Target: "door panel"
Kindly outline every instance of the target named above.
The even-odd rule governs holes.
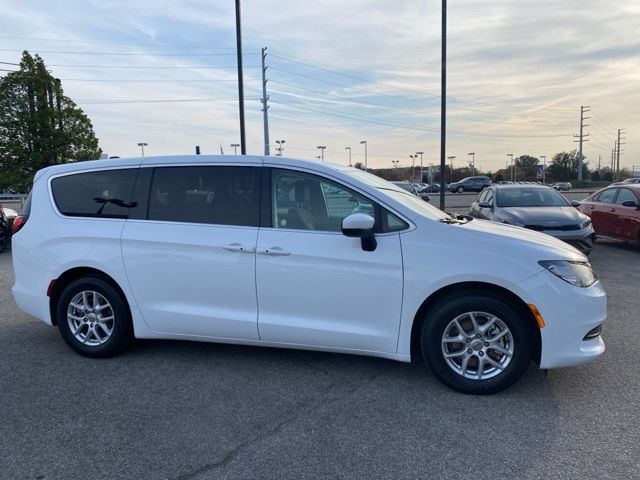
[[[637,207],[633,207],[623,206],[622,203],[626,201],[633,201],[637,203],[640,201],[630,189],[625,188],[621,188],[616,198],[616,214],[614,230],[616,237],[630,241],[638,241],[638,234],[640,227],[640,212]]]
[[[594,207],[591,211],[591,217],[594,229],[597,235],[611,236],[615,235],[615,218],[613,214],[615,213],[615,206],[614,201],[617,190],[615,187],[601,192],[597,198],[594,198]]]
[[[378,231],[401,230],[409,227],[405,222],[384,211],[370,199],[338,183],[320,176],[284,169],[272,169],[270,179],[270,226],[260,229],[256,259],[256,276],[258,293],[260,338],[264,341],[303,345],[388,352],[396,352],[402,300],[403,276],[400,239],[398,233],[377,234],[377,247],[373,252],[363,251],[360,238],[348,238],[341,233],[341,221],[352,213],[366,213],[381,220]],[[397,220],[392,222],[383,220],[388,216]]]
[[[122,247],[127,276],[140,312],[151,329],[159,332],[175,334],[257,340],[257,307],[255,283],[255,250],[258,228],[224,226],[198,225],[130,220],[125,225],[122,238]]]
[[[260,229],[256,269],[259,307],[259,330],[261,340],[294,344],[390,352],[396,352],[402,297],[402,261],[399,233],[377,235],[378,246],[374,252],[363,252],[360,239],[348,238],[339,233],[267,229]],[[275,246],[291,254],[274,256],[261,253]]]
[[[164,333],[225,338],[257,340],[257,303],[255,283],[255,249],[258,235],[261,168],[249,166],[165,166],[153,168],[152,174],[145,175],[149,182],[145,192],[138,192],[140,197],[148,198],[148,205],[142,218],[127,220],[122,235],[122,250],[127,277],[140,312],[151,329]]]

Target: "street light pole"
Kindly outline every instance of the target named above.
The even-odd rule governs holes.
[[[442,15],[441,54],[441,122],[440,155],[440,178],[441,182],[440,197],[440,209],[444,211],[445,207],[445,193],[444,188],[445,184],[446,156],[446,57],[447,23],[447,0],[442,0]]]
[[[543,185],[546,184],[546,156],[539,157],[543,159],[543,164],[542,179],[542,183]]]
[[[237,155],[237,148],[240,147],[240,144],[230,144],[230,146],[234,148],[234,155]]]
[[[467,154],[470,156],[472,156],[472,176],[475,176],[475,152],[471,152]]]
[[[144,158],[144,147],[149,145],[145,142],[141,142],[137,144],[137,145],[141,147],[142,158],[143,156]]]
[[[348,150],[349,154],[349,164],[350,168],[352,166],[351,151],[351,147],[349,146],[350,147],[345,147],[345,150]]]
[[[242,56],[241,20],[240,0],[235,0],[236,26],[237,59],[238,92],[239,100],[240,139],[241,151],[241,155],[246,155],[246,143],[245,122],[244,99],[243,69]]]
[[[365,159],[365,171],[368,171],[368,167],[367,148],[367,140],[359,141],[361,142],[359,143],[364,145]]]
[[[514,169],[513,162],[513,154],[509,153],[511,154],[507,154],[508,157],[510,157],[511,171],[511,181],[515,181]]]
[[[451,184],[453,181],[453,171],[454,173],[453,166],[453,161],[456,157],[454,154],[453,156],[449,156],[446,158],[450,160],[451,176]]]
[[[423,183],[423,154],[424,152],[420,151],[422,152],[416,152],[416,155],[420,155],[420,179],[419,183]]]
[[[326,146],[317,146],[317,150],[318,148],[321,152],[321,159],[323,163],[324,161],[324,151],[326,148]]]
[[[415,159],[417,158],[417,154],[415,155],[409,155],[412,160],[411,180],[412,183],[416,182],[415,181]]]

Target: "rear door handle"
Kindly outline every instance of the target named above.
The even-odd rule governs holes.
[[[251,248],[248,248],[239,243],[231,243],[233,244],[222,245],[221,249],[222,248],[228,251],[234,252],[253,253],[255,250]]]
[[[260,249],[257,253],[266,255],[277,256],[287,256],[291,254],[291,252],[283,249],[279,247],[272,247],[270,248],[264,249]]]
[[[615,208],[611,208],[610,211],[610,212],[614,212],[617,210]]]

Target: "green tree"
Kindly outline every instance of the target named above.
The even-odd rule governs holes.
[[[43,61],[38,55],[32,56],[26,50],[22,56],[19,69],[8,74],[0,80],[0,173],[0,189],[11,187],[26,192],[30,187],[34,173],[39,169],[56,164],[100,158],[101,151],[90,120],[74,102],[63,94],[61,83],[48,72]]]
[[[521,155],[520,157],[516,158],[514,162],[516,167],[516,174],[518,180],[536,180],[538,171],[539,159],[528,155]]]
[[[547,178],[556,181],[564,181],[575,180],[577,176],[578,163],[577,152],[578,151],[574,150],[569,152],[562,152],[555,154],[547,169]],[[583,162],[583,174],[585,178],[589,178],[588,162]]]

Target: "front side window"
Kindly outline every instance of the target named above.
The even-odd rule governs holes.
[[[260,170],[255,167],[217,166],[186,166],[184,167],[158,167],[154,169],[150,190],[148,220],[153,220],[223,225],[252,226],[259,225]]]
[[[626,201],[632,201],[637,203],[639,201],[638,200],[635,195],[631,190],[624,188],[620,189],[620,190],[616,199],[616,204],[621,204]]]
[[[124,169],[106,170],[66,175],[54,178],[51,182],[52,194],[57,207],[62,214],[70,216],[101,217],[106,218],[127,218],[131,209],[136,207],[135,203],[130,202],[138,168],[132,169]]]
[[[613,203],[613,200],[615,196],[617,189],[607,189],[599,194],[595,200],[596,202],[603,203]]]
[[[375,207],[372,201],[352,190],[330,180],[318,176],[296,171],[277,169],[272,169],[272,219],[274,228],[336,232],[340,232],[343,219],[353,213],[365,213],[375,217]]]

